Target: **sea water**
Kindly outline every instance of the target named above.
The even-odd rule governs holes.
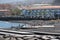
[[[12,22],[4,21],[0,21],[0,28],[9,28],[13,26],[14,27],[23,26],[21,25],[28,26],[28,24],[20,23]]]

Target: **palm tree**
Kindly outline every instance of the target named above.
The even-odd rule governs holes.
[[[28,14],[31,19],[31,15],[30,15],[32,11],[33,10],[27,10],[29,11]]]
[[[44,10],[41,12],[42,18],[47,17],[45,15],[47,14],[46,10]]]
[[[40,9],[39,16],[43,17],[42,16],[42,11]]]
[[[56,17],[57,17],[59,23],[59,16],[60,16],[58,12],[58,10],[56,10],[54,12]],[[57,13],[58,13],[58,14],[57,15]]]
[[[53,11],[49,10],[49,14],[50,18],[53,18],[52,12]]]

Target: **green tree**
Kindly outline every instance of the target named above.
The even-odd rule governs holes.
[[[9,10],[12,12],[12,15],[21,15],[22,10],[21,10],[17,8]]]
[[[54,13],[53,15],[52,10],[49,10],[49,14],[52,19],[54,17]]]

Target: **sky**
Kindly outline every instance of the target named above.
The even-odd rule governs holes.
[[[14,2],[23,1],[25,0],[0,0],[0,3],[7,3]]]
[[[43,1],[42,0],[0,0],[0,3],[18,2],[18,1],[21,1],[21,2],[39,2],[39,1],[44,3],[44,2],[47,2],[46,0],[43,0]],[[51,2],[51,0],[48,0],[48,2]],[[52,0],[53,1],[53,0]]]
[[[37,4],[40,3],[45,3],[43,4],[48,3],[53,4],[51,3],[55,4],[59,4],[60,6],[60,0],[0,0],[0,3],[7,3],[16,2],[20,2],[26,4],[30,4],[34,3],[32,4],[37,3]]]

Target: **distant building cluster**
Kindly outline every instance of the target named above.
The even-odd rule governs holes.
[[[56,6],[46,5],[41,5],[43,6],[40,5],[38,6],[27,6],[20,8],[22,9],[22,13],[25,17],[36,18],[36,17],[39,18],[60,18],[60,6]]]
[[[44,19],[45,18],[45,19],[48,19],[49,18],[49,19],[55,19],[55,18],[58,18],[59,19],[60,18],[60,6],[54,6],[49,4],[34,4],[34,5],[29,5],[29,6],[20,6],[21,7],[17,6],[18,9],[22,10],[22,11],[20,11],[22,13],[23,17],[27,18],[28,17],[28,18],[39,18],[40,20],[41,18]],[[3,16],[7,16],[13,14],[11,12],[10,9],[13,9],[15,7],[11,5],[7,4],[6,5],[3,4],[4,5],[0,4],[0,14],[2,16],[3,15]],[[17,13],[18,15],[19,13]],[[15,10],[15,11],[17,11]],[[16,13],[16,12],[15,12]],[[20,16],[21,16],[21,15]]]
[[[5,16],[9,16],[11,14],[10,11],[10,10],[5,9],[1,9],[0,12],[0,17]]]
[[[0,17],[3,16],[8,16],[12,14],[10,10],[11,9],[15,7],[9,4],[0,4]]]
[[[0,9],[11,9],[12,7],[12,5],[8,4],[0,4]]]

